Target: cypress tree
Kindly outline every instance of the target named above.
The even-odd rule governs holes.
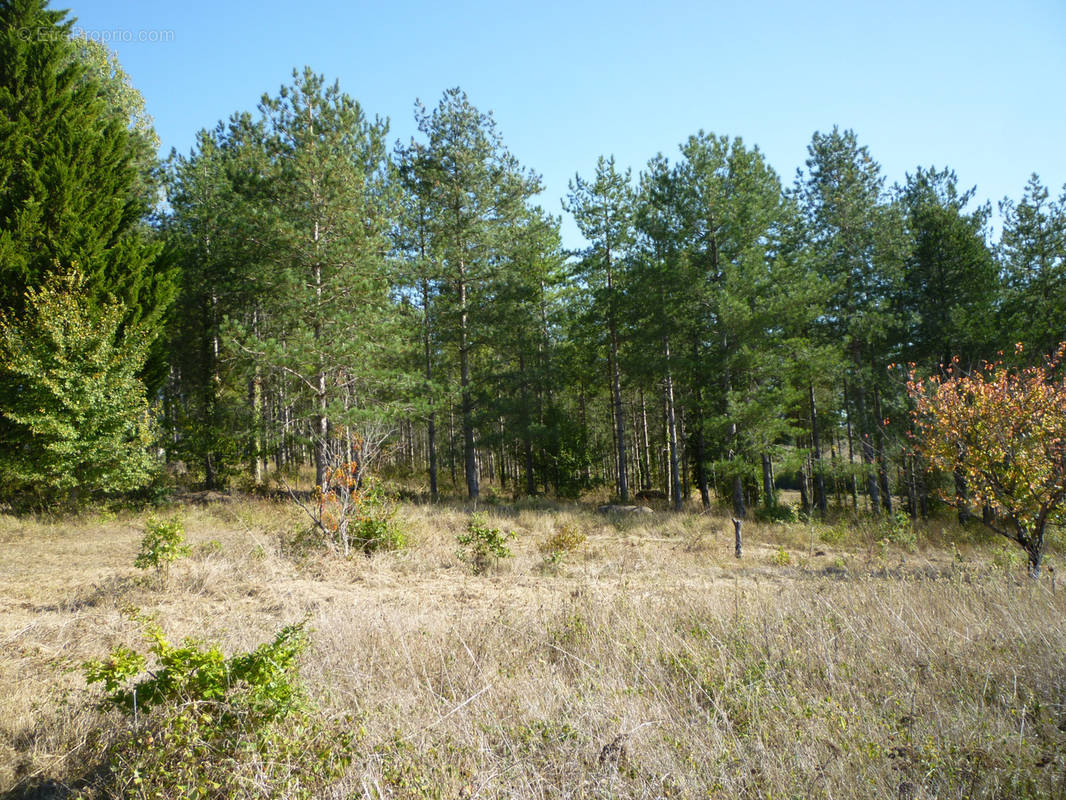
[[[124,327],[142,323],[148,331],[160,329],[162,313],[173,296],[174,277],[166,259],[159,259],[160,247],[144,224],[150,202],[137,166],[145,164],[143,142],[108,103],[108,92],[69,38],[72,21],[65,19],[65,12],[48,10],[42,0],[0,0],[0,183],[5,187],[0,197],[0,307],[20,312],[27,288],[40,286],[55,264],[76,265],[84,278],[84,289],[96,303],[112,297],[124,305]]]

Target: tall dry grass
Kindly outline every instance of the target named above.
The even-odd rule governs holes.
[[[326,715],[352,714],[361,735],[356,760],[332,796],[365,798],[588,797],[1006,798],[1066,797],[1066,598],[1024,577],[1024,566],[1004,563],[997,545],[969,535],[953,550],[942,543],[960,536],[940,526],[881,545],[886,530],[872,526],[749,525],[744,558],[737,562],[727,518],[700,514],[603,517],[581,507],[536,503],[488,508],[491,525],[515,531],[514,557],[475,577],[457,554],[455,538],[469,517],[463,506],[404,506],[400,511],[411,545],[403,551],[345,560],[292,546],[303,520],[287,505],[244,500],[202,508],[181,508],[194,555],[175,564],[162,591],[131,568],[144,523],[140,515],[0,522],[0,791],[10,797],[59,796],[93,765],[91,741],[102,722],[78,666],[118,644],[139,645],[141,634],[124,610],[134,606],[156,614],[172,639],[190,636],[221,642],[229,652],[253,647],[286,623],[310,616],[315,642],[303,672]],[[555,553],[545,544],[565,528],[572,550]]]

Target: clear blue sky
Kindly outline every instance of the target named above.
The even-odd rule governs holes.
[[[408,140],[414,132],[412,108],[415,97],[433,107],[446,87],[461,86],[480,109],[493,111],[509,150],[544,177],[543,206],[557,214],[573,173],[591,174],[597,155],[610,153],[636,173],[658,151],[673,157],[680,142],[701,128],[759,145],[787,184],[804,160],[812,132],[838,126],[854,129],[893,183],[918,166],[951,166],[965,187],[977,185],[979,199],[1017,198],[1034,170],[1057,195],[1066,183],[1066,0],[896,0],[750,0],[743,2],[664,0],[656,6],[646,0],[528,3],[408,0],[342,3],[223,0],[162,3],[77,1],[70,9],[86,32],[135,40],[110,42],[154,116],[163,151],[189,151],[196,131],[241,110],[253,110],[263,92],[276,93],[294,68],[308,64],[356,98],[368,113],[390,118],[392,139]],[[564,216],[564,239],[569,247],[581,244],[576,228]]]

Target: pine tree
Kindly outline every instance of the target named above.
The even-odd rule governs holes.
[[[624,410],[622,401],[620,356],[622,303],[623,292],[619,282],[625,260],[633,243],[634,194],[629,171],[619,172],[613,159],[600,156],[597,162],[594,178],[590,181],[576,175],[570,183],[570,192],[563,208],[573,214],[579,229],[589,244],[576,266],[575,275],[591,292],[593,300],[592,310],[606,325],[608,337],[606,344],[615,438],[618,496],[623,503],[628,501],[629,487]]]
[[[360,476],[373,459],[391,423],[388,406],[396,380],[390,366],[394,340],[388,318],[387,234],[392,225],[385,122],[368,120],[359,104],[334,84],[328,85],[307,67],[274,97],[265,97],[261,106],[265,121],[268,179],[260,184],[254,199],[258,227],[253,234],[260,242],[269,242],[272,307],[264,310],[264,328],[259,335],[243,326],[243,350],[265,369],[289,375],[310,400],[307,410],[317,485],[324,486],[331,470],[343,462],[352,462]]]
[[[431,112],[419,104],[415,115],[424,141],[419,147],[419,170],[426,225],[439,282],[436,303],[440,336],[456,354],[463,443],[464,474],[469,498],[477,500],[480,490],[476,437],[477,393],[481,383],[477,373],[477,357],[482,345],[479,311],[491,297],[492,287],[504,261],[505,244],[511,231],[525,214],[527,200],[540,190],[539,177],[521,168],[516,159],[506,150],[491,114],[481,113],[459,88],[446,91],[439,105]]]
[[[901,290],[901,309],[904,323],[903,354],[907,361],[921,364],[925,369],[946,368],[957,355],[970,365],[991,356],[995,303],[999,288],[996,265],[984,238],[991,211],[987,205],[965,211],[976,190],[958,191],[956,175],[952,171],[919,168],[900,191],[909,243]]]
[[[1030,177],[1020,201],[1004,200],[999,206],[1003,219],[1003,230],[997,251],[1005,283],[999,328],[1010,332],[1009,342],[1001,340],[1000,345],[1005,352],[1011,352],[1016,341],[1023,342],[1029,352],[1047,353],[1053,351],[1066,336],[1066,259],[1066,186],[1058,200],[1052,199],[1036,174]]]

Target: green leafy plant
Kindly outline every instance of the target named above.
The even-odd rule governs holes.
[[[326,476],[325,482],[314,490],[311,503],[299,502],[313,522],[312,535],[320,538],[330,547],[339,549],[346,557],[354,551],[360,551],[368,556],[377,551],[400,549],[407,543],[402,529],[396,521],[396,508],[379,481],[362,474],[359,463],[347,462],[330,471]]]
[[[138,374],[146,360],[150,341],[143,330],[123,324],[128,310],[119,302],[92,303],[84,276],[74,269],[49,276],[40,287],[26,290],[25,312],[16,316],[9,310],[0,312],[0,420],[6,444],[0,449],[0,497],[19,508],[54,505],[76,507],[89,498],[131,491],[148,484],[155,466],[148,450],[152,438],[145,387]]]
[[[912,521],[905,510],[897,510],[894,515],[883,524],[879,540],[892,542],[908,552],[914,552],[917,548],[917,534]]]
[[[783,546],[779,545],[777,549],[771,557],[772,563],[782,567],[791,565],[791,555]]]
[[[468,522],[466,531],[457,535],[457,541],[460,546],[457,557],[469,562],[475,575],[484,573],[492,563],[511,557],[512,553],[507,546],[507,541],[516,537],[513,532],[503,532],[499,529],[489,526],[485,513],[474,513]]]
[[[566,555],[580,547],[586,540],[586,534],[577,527],[571,524],[566,524],[555,531],[540,545],[539,549],[547,564],[556,565],[562,561]]]
[[[170,564],[179,558],[186,556],[190,553],[190,549],[185,543],[185,532],[181,520],[176,516],[164,521],[150,516],[146,522],[145,533],[141,542],[141,548],[133,564],[138,568],[145,570],[154,569],[157,575],[161,575],[164,582],[168,579]]]
[[[121,712],[132,724],[110,739],[105,756],[108,769],[100,772],[87,797],[157,798],[314,797],[344,773],[354,750],[355,733],[323,723],[298,678],[297,661],[308,641],[304,623],[285,627],[271,640],[248,652],[226,657],[218,646],[187,639],[180,645],[169,643],[158,624],[141,617],[149,644],[147,654],[123,646],[114,649],[106,660],[87,662],[83,667],[89,684],[103,683],[105,693],[101,708]]]

